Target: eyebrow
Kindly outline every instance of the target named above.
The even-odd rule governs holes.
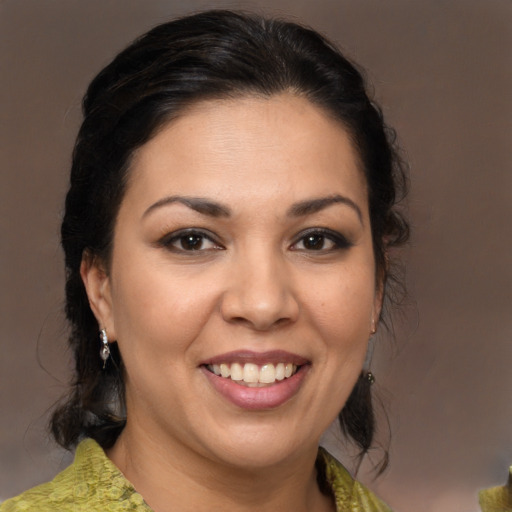
[[[363,224],[363,216],[360,208],[354,201],[347,197],[338,194],[330,196],[310,199],[294,204],[288,211],[289,216],[297,217],[316,213],[334,204],[344,204],[354,210],[358,217],[361,224]]]
[[[174,195],[165,197],[159,200],[146,209],[142,216],[144,218],[155,210],[169,205],[175,203],[180,203],[204,215],[215,217],[227,217],[231,216],[231,210],[226,206],[212,200],[204,198]],[[357,204],[349,198],[338,194],[330,196],[310,199],[296,203],[290,207],[287,213],[288,216],[297,217],[313,214],[318,212],[334,204],[343,204],[353,209],[357,215],[362,225],[363,223],[363,218],[361,210]]]
[[[176,195],[162,198],[153,204],[143,213],[142,217],[145,217],[155,210],[162,207],[175,203],[180,203],[204,215],[215,217],[227,217],[231,215],[231,212],[229,208],[209,199],[197,197],[180,196]]]

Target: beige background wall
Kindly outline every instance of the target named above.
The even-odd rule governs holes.
[[[506,0],[258,0],[244,2],[147,0],[2,0],[0,10],[0,501],[50,477],[70,460],[49,441],[44,431],[48,410],[62,392],[68,375],[69,355],[65,349],[65,324],[61,315],[63,278],[58,232],[72,144],[80,120],[79,102],[89,80],[114,54],[141,32],[175,15],[210,6],[255,8],[264,12],[293,15],[330,35],[367,69],[388,119],[397,129],[411,167],[412,190],[409,202],[414,230],[413,240],[406,254],[411,301],[396,344],[379,339],[375,372],[390,412],[393,435],[391,469],[372,485],[399,512],[476,512],[476,489],[502,482],[512,461],[512,264],[512,169],[511,137],[512,119],[512,1]]]

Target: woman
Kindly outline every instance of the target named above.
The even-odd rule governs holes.
[[[375,427],[369,389],[374,377],[363,367],[369,339],[377,330],[389,281],[389,249],[407,240],[407,224],[396,210],[396,198],[403,186],[403,175],[378,109],[369,101],[361,75],[330,43],[314,32],[295,24],[224,11],[209,11],[161,25],[133,43],[93,80],[84,99],[84,120],[76,143],[62,231],[67,273],[66,295],[76,367],[72,393],[52,418],[52,432],[59,443],[68,448],[78,445],[75,463],[53,480],[3,504],[1,510],[179,510],[382,511],[390,509],[352,478],[340,464],[317,445],[321,436],[338,414],[342,429],[365,454],[371,444]]]

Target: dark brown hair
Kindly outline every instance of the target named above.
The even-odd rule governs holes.
[[[54,413],[51,423],[53,435],[60,444],[69,448],[86,436],[94,438],[105,448],[112,446],[125,424],[124,405],[123,361],[115,343],[111,345],[112,355],[104,371],[99,356],[98,324],[90,308],[80,273],[80,265],[84,254],[109,262],[115,220],[124,194],[131,158],[135,150],[152,138],[160,127],[180,115],[188,105],[206,99],[234,98],[248,95],[269,96],[286,91],[305,97],[343,125],[348,131],[359,154],[367,183],[374,250],[378,278],[385,282],[389,278],[388,249],[407,241],[408,225],[396,209],[397,198],[402,196],[405,183],[403,169],[394,149],[392,133],[385,126],[380,110],[368,97],[362,75],[333,45],[315,31],[290,22],[227,11],[208,11],[161,24],[138,39],[116,57],[90,84],[83,102],[84,119],[74,149],[69,191],[67,195],[61,233],[66,265],[66,313],[71,326],[69,342],[74,354],[76,368],[70,394]],[[368,381],[362,375],[340,415],[341,428],[365,453],[371,445],[375,426]]]

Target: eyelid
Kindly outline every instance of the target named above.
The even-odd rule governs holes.
[[[353,246],[354,244],[348,237],[337,231],[323,227],[313,227],[304,230],[297,234],[294,241],[291,245],[290,250],[305,250],[308,252],[316,252],[320,253],[331,252],[331,251],[347,249]],[[321,249],[317,251],[302,249],[294,249],[294,246],[309,235],[320,235],[332,241],[335,245],[335,249]]]
[[[188,251],[181,249],[172,247],[172,244],[180,238],[187,235],[196,235],[201,236],[213,243],[216,247],[215,250],[222,250],[226,248],[218,241],[218,237],[208,230],[203,228],[195,228],[185,228],[176,230],[166,234],[157,241],[158,246],[177,252],[184,253],[188,252],[193,253],[198,253],[207,251],[212,249],[205,249],[193,251]]]

